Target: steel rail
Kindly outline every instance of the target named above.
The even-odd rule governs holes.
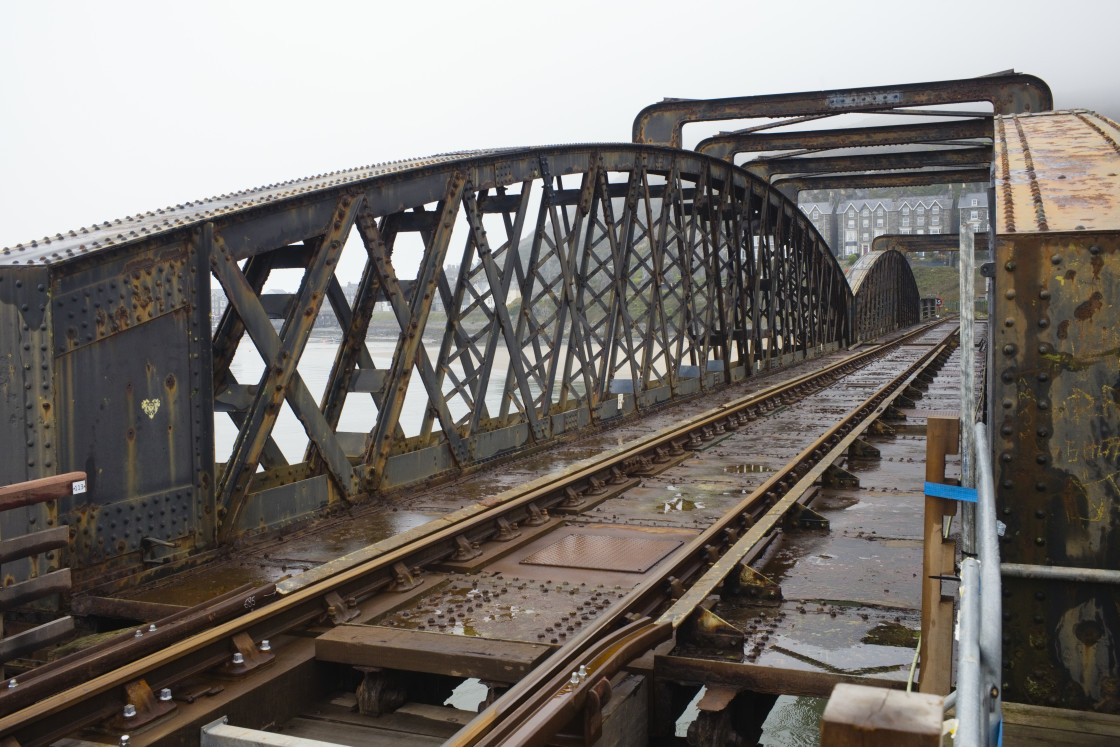
[[[720,564],[731,553],[737,562],[753,548],[828,465],[840,457],[844,445],[861,433],[886,410],[885,401],[898,396],[909,382],[945,349],[948,338],[957,332],[954,327],[945,339],[855,408],[732,509],[677,552],[650,577],[614,605],[609,614],[597,620],[544,662],[534,673],[518,682],[446,743],[457,747],[509,744],[544,744],[551,733],[543,732],[563,725],[562,715],[578,713],[592,686],[568,681],[564,677],[580,663],[598,679],[606,665],[594,643],[620,620],[650,613],[659,604],[651,604],[650,596],[662,597],[667,580],[674,577],[692,587],[656,621],[635,629],[628,638],[616,642],[616,647],[632,649],[633,639],[662,641],[678,628],[731,569]],[[711,549],[723,545],[723,552],[712,568],[719,568],[717,581],[714,575],[698,587],[692,581],[710,561]],[[763,521],[754,520],[749,511],[764,503],[766,510]],[[886,347],[892,349],[914,336],[908,334]],[[747,530],[743,540],[738,540],[739,531]]]
[[[335,570],[330,576],[290,591],[278,600],[134,660],[114,670],[91,677],[0,717],[0,737],[13,736],[24,746],[43,744],[114,713],[123,703],[118,695],[94,699],[142,677],[154,688],[165,687],[224,662],[229,654],[231,637],[245,631],[255,639],[275,637],[325,616],[325,595],[335,593],[344,599],[364,600],[393,583],[401,568],[422,567],[453,554],[458,536],[479,543],[498,533],[498,519],[521,522],[531,515],[530,504],[545,509],[566,499],[566,488],[584,488],[594,476],[609,477],[612,467],[624,468],[627,462],[683,442],[693,433],[702,433],[740,413],[754,414],[754,410],[820,382],[830,382],[930,329],[935,322],[827,367],[744,397],[630,444],[601,458],[584,461],[560,476],[545,476],[520,489],[515,489],[430,523],[430,532],[408,534],[406,543],[352,566]],[[679,577],[692,577],[704,564],[696,556],[690,561],[671,564]],[[647,589],[635,599],[637,609],[652,609],[653,589]],[[701,534],[712,542],[718,532]],[[590,638],[582,634],[568,645]],[[0,690],[0,714],[6,693]]]

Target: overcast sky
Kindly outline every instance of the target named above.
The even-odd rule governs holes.
[[[702,2],[647,0],[640,2],[328,2],[64,2],[7,0],[0,8],[0,99],[4,108],[0,126],[0,247],[145,210],[262,184],[386,160],[475,147],[629,140],[635,112],[665,96],[703,98],[889,84],[967,77],[1013,68],[1047,80],[1059,107],[1087,107],[1120,120],[1120,63],[1117,54],[1120,2],[1109,0],[922,2]],[[686,128],[686,146],[712,130]]]

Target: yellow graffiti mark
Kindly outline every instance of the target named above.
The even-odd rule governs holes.
[[[1062,407],[1067,416],[1071,416],[1076,424],[1080,425],[1082,413],[1088,410],[1092,410],[1096,404],[1093,396],[1078,387],[1074,387],[1073,393],[1066,397],[1063,401]]]
[[[1092,516],[1076,516],[1073,518],[1088,522],[1099,522],[1104,520],[1107,512],[1107,508],[1113,504],[1113,501],[1104,496],[1095,500],[1086,494],[1085,499]],[[1105,477],[1100,480],[1084,484],[1085,488],[1107,482],[1112,488],[1113,493],[1120,494],[1120,489],[1117,485],[1116,478],[1120,472],[1116,472]]]
[[[1065,444],[1066,463],[1073,463],[1098,459],[1111,460],[1120,457],[1120,436],[1106,438],[1099,443],[1093,442],[1082,443],[1066,439]]]
[[[1110,405],[1115,408],[1120,409],[1120,391],[1115,387],[1106,384],[1102,386],[1102,398],[1106,405]]]

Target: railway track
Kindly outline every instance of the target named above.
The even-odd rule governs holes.
[[[484,569],[520,542],[542,537],[560,525],[602,525],[639,480],[680,464],[695,452],[750,432],[754,420],[799,422],[801,432],[770,446],[772,467],[755,475],[754,485],[702,529],[694,529],[629,591],[599,592],[595,613],[551,638],[535,630],[533,639],[548,652],[530,674],[493,691],[493,702],[450,740],[455,744],[535,743],[609,697],[609,677],[629,660],[685,627],[695,626],[702,601],[749,561],[787,513],[812,515],[800,507],[807,490],[878,419],[921,371],[948,356],[950,332],[944,324],[923,328],[822,369],[750,395],[637,440],[604,455],[448,514],[437,521],[272,586],[239,589],[216,601],[31,672],[0,694],[0,735],[16,738],[21,745],[45,744],[90,725],[132,732],[134,745],[194,735],[210,710],[181,701],[179,714],[159,713],[159,693],[167,687],[177,700],[193,686],[202,700],[207,689],[185,683],[209,672],[232,678],[222,689],[247,693],[284,672],[301,672],[299,663],[276,666],[276,660],[316,658],[312,638],[327,626],[392,617],[387,627],[422,631],[428,624],[400,614],[448,585],[451,572],[472,573],[479,596],[493,580]],[[137,715],[122,719],[127,700],[145,700]]]

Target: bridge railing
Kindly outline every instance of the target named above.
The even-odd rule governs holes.
[[[965,557],[961,563],[960,606],[957,663],[957,689],[946,701],[946,710],[955,704],[958,723],[955,743],[963,747],[1000,745],[1002,724],[1001,709],[1002,611],[1001,574],[993,477],[985,423],[976,423],[975,431],[977,476],[976,481],[976,521],[973,528],[977,557]]]

